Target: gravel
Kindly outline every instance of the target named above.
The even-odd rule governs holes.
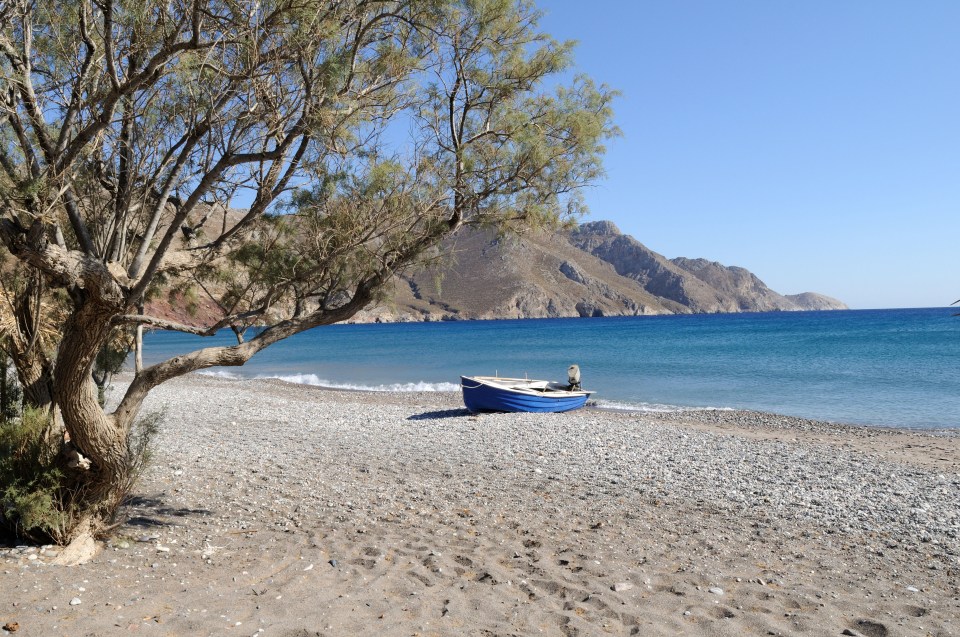
[[[944,562],[956,564],[960,543],[960,475],[889,463],[888,459],[857,449],[783,437],[783,430],[870,439],[884,432],[748,412],[684,412],[684,422],[780,431],[778,438],[760,439],[672,424],[659,415],[584,410],[566,414],[468,414],[454,394],[379,395],[319,390],[269,381],[230,381],[195,375],[160,387],[151,396],[146,408],[167,410],[158,444],[161,463],[152,469],[177,489],[220,502],[220,522],[244,530],[253,511],[272,513],[275,526],[296,526],[305,516],[333,514],[371,519],[425,505],[449,515],[490,494],[519,511],[529,506],[530,493],[551,491],[599,516],[622,507],[616,503],[626,495],[754,521],[758,529],[792,523],[809,533],[859,535],[882,550],[929,545]]]
[[[137,540],[162,557],[170,544],[193,548],[206,560],[216,560],[217,547],[210,542],[222,530],[241,532],[266,522],[278,530],[298,528],[305,519],[320,516],[363,526],[386,518],[427,512],[445,517],[493,500],[505,511],[523,512],[530,509],[532,494],[551,494],[537,505],[559,516],[570,507],[600,523],[613,512],[630,517],[633,502],[685,508],[721,518],[747,520],[753,533],[803,534],[866,543],[873,552],[914,551],[922,546],[935,568],[957,565],[960,552],[960,474],[898,463],[855,446],[810,440],[809,435],[870,440],[884,432],[749,412],[695,411],[674,415],[583,410],[566,414],[468,414],[455,393],[380,394],[330,391],[272,381],[238,381],[195,375],[161,385],[148,399],[144,412],[164,410],[155,460],[143,482],[155,490],[140,497],[131,511],[134,521],[154,515],[163,491],[176,496],[189,520],[161,538],[147,533],[114,539],[125,548]],[[10,547],[6,554],[28,556],[25,547]],[[746,431],[773,432],[768,437],[733,434]],[[694,425],[727,427],[731,432],[702,429]]]

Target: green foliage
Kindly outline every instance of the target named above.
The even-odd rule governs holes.
[[[163,412],[150,412],[135,421],[127,436],[127,466],[122,479],[114,487],[106,500],[90,500],[84,487],[71,474],[71,469],[64,467],[59,436],[51,436],[52,419],[47,411],[27,408],[21,418],[0,421],[0,531],[22,541],[63,543],[71,539],[73,530],[83,516],[90,512],[92,505],[103,509],[102,520],[113,521],[152,457],[152,444],[163,418]]]
[[[27,408],[21,418],[4,420],[0,425],[0,494],[0,528],[15,537],[37,542],[65,540],[77,513],[76,508],[64,501],[66,478],[55,462],[56,450],[52,446],[59,443],[47,440],[47,434],[51,426],[51,418],[48,412]]]
[[[123,0],[64,9],[62,3],[2,2],[4,53],[0,66],[7,122],[0,130],[0,259],[12,254],[23,274],[16,281],[4,265],[2,289],[10,289],[8,327],[0,333],[16,339],[17,370],[39,371],[44,384],[30,382],[27,393],[55,386],[66,427],[90,445],[86,452],[95,469],[86,474],[54,463],[61,441],[50,442],[14,420],[4,458],[4,518],[20,534],[62,535],[80,506],[84,515],[105,520],[116,508],[147,461],[155,417],[130,426],[150,388],[168,379],[212,364],[241,364],[256,351],[302,330],[344,320],[381,296],[392,276],[441,256],[443,241],[463,225],[482,225],[504,233],[559,223],[582,210],[581,190],[602,175],[603,143],[615,133],[610,105],[616,93],[581,77],[568,83],[574,43],[555,41],[539,27],[540,13],[529,0],[430,0],[411,2],[300,0],[204,0],[181,2]],[[96,355],[95,380],[102,394],[128,349],[115,335],[140,323],[168,324],[144,305],[169,293],[190,311],[216,304],[216,312],[201,317],[205,331],[269,326],[241,347],[219,347],[170,359],[137,376],[117,412],[110,416],[86,404],[88,363]],[[98,446],[117,442],[130,431],[130,458]],[[231,208],[232,201],[250,202],[246,212]]]
[[[154,456],[153,446],[156,435],[166,414],[162,410],[147,413],[143,415],[134,422],[128,435],[127,447],[128,453],[128,466],[127,481],[123,490],[123,500],[129,494]]]

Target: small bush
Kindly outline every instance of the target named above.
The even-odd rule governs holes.
[[[59,436],[50,441],[51,416],[45,411],[26,409],[20,419],[0,420],[0,532],[21,541],[63,544],[70,541],[75,528],[84,517],[91,514],[103,525],[115,522],[119,511],[151,459],[151,443],[163,417],[162,411],[146,414],[135,422],[128,435],[127,467],[120,481],[114,485],[106,498],[92,496],[84,483],[84,474],[62,468]]]
[[[48,541],[63,542],[77,514],[68,506],[64,506],[65,475],[55,463],[59,443],[48,441],[47,434],[51,424],[51,416],[46,411],[25,409],[22,417],[0,421],[0,486],[0,527],[15,538],[38,542]]]
[[[153,456],[153,440],[165,415],[163,411],[156,411],[145,414],[134,422],[128,434],[127,443],[127,471],[125,477],[117,487],[113,501],[108,504],[107,522],[114,523],[118,519],[119,513]]]

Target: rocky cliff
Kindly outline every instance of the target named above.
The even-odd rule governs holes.
[[[813,292],[804,292],[804,293],[793,295],[787,295],[786,298],[796,304],[799,310],[825,310],[848,309],[846,305],[840,300],[824,295]]]
[[[622,234],[612,222],[600,221],[581,225],[573,230],[552,233],[533,232],[517,237],[498,237],[490,231],[464,229],[445,243],[442,251],[450,257],[444,265],[399,278],[387,301],[356,316],[355,321],[398,321],[608,316],[653,314],[826,309],[846,309],[842,302],[812,292],[785,297],[767,287],[758,277],[743,268],[726,266],[703,259],[667,259],[630,236]]]

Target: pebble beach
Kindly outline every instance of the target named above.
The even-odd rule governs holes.
[[[664,413],[581,410],[564,414],[470,414],[455,392],[389,393],[335,391],[268,380],[234,380],[191,374],[154,390],[144,410],[164,413],[153,459],[119,525],[93,560],[78,566],[55,566],[56,547],[0,546],[0,635],[227,635],[295,637],[349,635],[720,635],[960,635],[960,438],[956,433],[840,425],[754,412],[713,410]]]

